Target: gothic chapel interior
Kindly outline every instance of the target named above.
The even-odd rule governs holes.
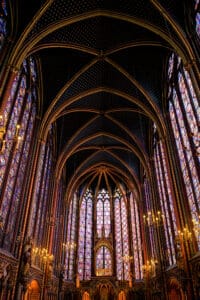
[[[200,0],[6,0],[0,0],[0,233],[0,300],[196,300],[200,299],[200,87]]]

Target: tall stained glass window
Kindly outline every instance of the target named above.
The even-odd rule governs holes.
[[[151,222],[150,224],[147,220],[151,218],[151,214],[153,210],[152,207],[152,203],[150,187],[149,182],[146,176],[145,174],[144,181],[144,191],[145,205],[144,203],[145,209],[144,214],[143,216],[145,228],[147,233],[148,233],[146,236],[146,244],[148,248],[148,253],[151,254],[151,257],[156,258],[157,258],[156,242],[155,236],[156,238],[156,234],[154,226],[152,226]]]
[[[78,250],[78,270],[80,277],[81,280],[86,280],[90,279],[91,275],[91,268],[92,246],[92,230],[93,226],[92,222],[93,202],[93,196],[91,191],[87,190],[82,199],[80,209],[79,231]]]
[[[103,189],[98,193],[97,200],[97,206],[96,210],[97,214],[97,233],[99,238],[104,236],[107,237],[109,236],[111,228],[110,208],[110,197],[108,192],[104,189]]]
[[[200,2],[199,0],[195,0],[195,12],[196,16],[195,14],[196,27],[196,31],[200,39]]]
[[[69,209],[66,233],[64,233],[66,240],[65,248],[66,252],[66,258],[65,262],[66,268],[66,274],[65,279],[72,280],[75,276],[74,272],[78,273],[80,280],[90,280],[92,276],[112,276],[116,272],[118,280],[129,280],[133,272],[132,268],[131,260],[127,259],[134,255],[135,278],[142,279],[142,266],[143,262],[142,255],[142,246],[139,216],[139,212],[136,200],[132,195],[130,200],[131,218],[131,222],[128,222],[128,210],[129,204],[126,196],[122,195],[119,189],[115,189],[112,195],[105,187],[97,191],[95,197],[92,189],[88,188],[80,198],[75,197],[70,204]],[[129,245],[132,240],[134,245]],[[76,230],[78,234],[78,239],[76,236]],[[74,247],[77,242],[77,249]],[[132,238],[130,235],[132,232]]]
[[[181,59],[174,54],[173,53],[169,60],[169,69],[168,73],[169,79],[169,91],[168,95],[169,99],[169,111],[171,123],[179,159],[182,176],[184,183],[185,192],[186,192],[191,214],[194,224],[199,221],[200,209],[200,190],[199,188],[200,184],[199,173],[200,151],[200,134],[199,130],[200,114],[200,108],[195,91],[192,84],[190,76],[183,66]],[[174,74],[177,74],[177,81],[174,81]],[[199,250],[200,248],[200,240],[199,243]]]
[[[47,204],[50,193],[50,180],[52,172],[53,150],[53,133],[51,127],[45,147],[43,145],[42,147],[40,159],[42,169],[38,168],[38,178],[36,179],[35,194],[36,198],[32,198],[33,200],[33,221],[35,224],[34,231],[32,236],[34,236],[34,240],[37,245],[41,245],[43,239],[45,234],[46,225],[46,221],[49,221],[50,217],[48,213],[48,209]],[[42,162],[41,158],[45,159]],[[39,178],[41,180],[38,182]],[[39,190],[36,189],[39,187]]]
[[[7,18],[8,14],[7,9],[7,1],[5,0],[0,0],[0,52],[3,47],[5,41],[5,37],[6,38],[8,34],[7,25]]]
[[[112,258],[110,250],[106,246],[102,246],[97,250],[96,257],[96,275],[99,276],[111,276],[112,274]]]
[[[116,190],[114,196],[114,209],[115,227],[116,257],[116,266],[117,278],[120,280],[127,280],[129,279],[130,269],[130,263],[123,259],[125,257],[130,256],[129,245],[128,223],[127,220],[127,204],[126,200],[121,194],[119,190]]]
[[[166,248],[166,252],[164,254],[168,261],[171,266],[176,262],[175,253],[174,241],[177,234],[177,230],[176,221],[174,210],[172,195],[172,191],[169,179],[169,172],[167,166],[166,157],[162,141],[158,141],[156,128],[154,125],[154,161],[157,179],[159,196],[162,214],[164,217],[162,224],[164,225],[165,233]]]
[[[5,127],[4,141],[1,146],[0,159],[0,182],[1,204],[1,214],[4,224],[2,240],[2,247],[4,247],[8,250],[10,250],[11,241],[15,238],[14,235],[15,230],[19,224],[19,219],[16,217],[20,214],[22,207],[23,191],[23,187],[26,182],[27,174],[27,166],[29,162],[28,158],[30,154],[31,149],[30,147],[33,136],[33,132],[36,114],[37,89],[36,84],[36,78],[37,76],[34,58],[30,57],[24,61],[21,69],[14,79],[10,94],[3,114],[0,119],[1,126]]]
[[[68,217],[67,237],[65,248],[66,255],[65,257],[66,265],[65,263],[66,268],[65,273],[65,279],[69,280],[73,280],[73,279],[75,275],[75,263],[74,265],[77,243],[76,239],[77,219],[78,199],[76,193],[75,193],[70,203],[70,207]]]
[[[142,279],[143,275],[142,264],[143,266],[142,248],[141,231],[140,224],[140,220],[138,207],[137,203],[136,194],[131,193],[130,198],[130,205],[131,217],[132,235],[133,249],[134,269],[135,274],[134,275],[135,279]]]

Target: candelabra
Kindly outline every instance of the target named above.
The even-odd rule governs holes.
[[[155,212],[152,210],[153,211],[148,211],[146,215],[144,213],[143,217],[144,223],[145,224],[149,226],[159,226],[163,224],[164,220],[164,215],[159,210]]]
[[[151,259],[146,261],[146,264],[143,265],[142,268],[144,272],[145,276],[146,274],[145,278],[148,274],[151,276],[155,276],[156,274],[156,266],[158,263],[158,261],[156,259],[152,258]]]
[[[47,248],[43,248],[35,247],[32,250],[33,258],[36,260],[37,258],[39,261],[39,267],[43,270],[44,274],[43,272],[42,291],[41,290],[42,299],[46,299],[46,290],[52,286],[53,268],[53,262],[54,258],[53,254],[48,253],[48,249]],[[37,263],[35,260],[36,263],[37,265]]]
[[[76,244],[74,241],[69,241],[65,243],[63,243],[63,247],[68,250],[68,249],[73,250],[75,250],[77,245]]]
[[[180,241],[184,242],[188,242],[192,240],[192,232],[188,229],[187,225],[186,227],[184,227],[182,231],[180,230],[178,230],[178,236],[180,240]]]
[[[14,135],[12,138],[6,136],[6,128],[3,116],[1,114],[0,117],[0,152],[1,154],[4,150],[6,146],[6,144],[13,141],[14,142],[16,142],[16,148],[17,150],[20,144],[20,140],[21,142],[22,138],[19,134],[20,126],[21,125],[17,124],[16,127]]]
[[[123,261],[127,263],[131,262],[133,260],[133,256],[125,255],[123,256],[122,257],[122,261]]]
[[[35,247],[32,250],[33,260],[34,264],[44,268],[44,267],[46,264],[47,263],[52,263],[54,258],[54,256],[53,255],[48,253],[48,249],[47,248],[43,248]]]
[[[132,269],[131,267],[131,263],[133,260],[133,256],[131,256],[127,254],[125,254],[121,259],[124,265],[124,268],[122,272],[122,280],[124,280],[124,276],[126,273],[126,277],[128,273],[128,277],[127,276],[126,280],[128,279],[129,283],[129,287],[132,287],[132,276],[133,278],[131,270]]]

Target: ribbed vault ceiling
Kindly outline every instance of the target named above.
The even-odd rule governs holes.
[[[159,10],[159,4],[163,4],[162,11],[166,10],[181,27],[184,14],[183,4],[181,0],[175,1],[126,0],[122,1],[84,0],[65,0],[45,1],[42,6],[41,1],[35,1],[33,6],[22,0],[21,5],[26,9],[26,17],[19,19],[17,35],[18,43],[13,56],[13,64],[19,64],[26,56],[34,53],[39,58],[43,84],[43,110],[42,115],[41,138],[46,138],[50,124],[55,124],[57,133],[57,160],[56,175],[59,176],[64,168],[66,175],[66,184],[68,188],[68,195],[74,189],[80,186],[100,186],[109,185],[113,187],[119,183],[123,183],[129,190],[134,186],[139,189],[142,178],[141,172],[143,168],[148,172],[152,153],[151,148],[152,125],[155,121],[161,135],[164,135],[163,114],[165,110],[165,87],[164,74],[167,60],[172,49],[176,46],[176,50],[181,52],[181,40],[171,23]]]

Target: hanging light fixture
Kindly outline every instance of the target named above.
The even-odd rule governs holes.
[[[6,137],[6,128],[4,120],[4,118],[1,114],[0,116],[0,153],[2,153],[3,152],[5,148],[7,143],[11,142],[15,142],[16,144],[16,149],[18,149],[20,142],[22,139],[22,138],[19,134],[20,126],[18,123],[16,126],[15,133],[13,138],[10,138]]]

